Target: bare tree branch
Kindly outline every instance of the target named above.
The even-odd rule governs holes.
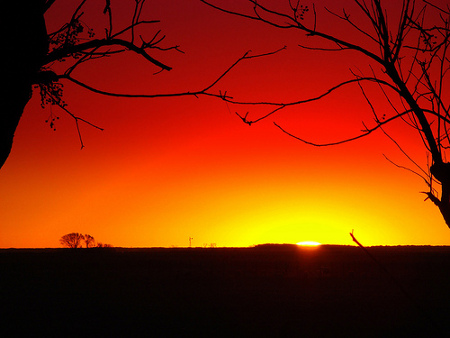
[[[274,121],[274,125],[279,128],[282,132],[306,144],[318,147],[334,146],[354,141],[362,138],[381,128],[382,126],[387,124],[407,114],[411,113],[411,111],[406,111],[402,113],[389,118],[383,121],[379,121],[374,127],[370,128],[365,127],[362,133],[355,136],[336,141],[324,143],[318,143],[309,141],[301,138],[287,131]]]
[[[284,47],[274,51],[258,54],[250,54],[251,51],[247,51],[243,56],[239,58],[213,81],[202,89],[195,91],[176,92],[148,94],[142,93],[138,94],[128,93],[123,93],[107,91],[95,88],[81,81],[76,79],[69,74],[58,75],[58,79],[67,80],[95,93],[103,95],[115,97],[134,98],[180,97],[181,96],[199,96],[201,95],[219,98],[231,103],[242,104],[233,100],[233,97],[226,95],[226,91],[223,95],[219,90],[219,93],[214,93],[208,92],[220,81],[234,68],[240,63],[244,61],[273,55],[280,52],[286,48]]]
[[[85,52],[90,50],[108,46],[120,46],[132,51],[137,54],[141,55],[148,61],[161,68],[165,70],[171,70],[172,68],[157,60],[148,54],[144,49],[139,47],[128,41],[120,39],[96,39],[75,45],[71,45],[55,50],[47,55],[45,63],[50,63],[80,52]]]

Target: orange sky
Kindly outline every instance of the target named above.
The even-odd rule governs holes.
[[[102,242],[124,247],[187,246],[191,236],[195,247],[211,242],[221,246],[245,246],[266,243],[296,243],[302,241],[315,241],[328,244],[352,244],[349,233],[353,228],[356,236],[364,245],[450,245],[450,233],[436,208],[418,192],[427,189],[420,179],[392,165],[383,157],[383,153],[400,164],[409,165],[401,153],[384,134],[376,133],[365,139],[338,147],[316,148],[302,144],[279,131],[271,122],[275,121],[293,133],[315,141],[330,141],[360,132],[362,120],[371,123],[371,112],[357,87],[339,91],[322,101],[292,108],[250,127],[242,123],[233,111],[243,114],[250,108],[230,105],[231,113],[224,102],[213,98],[137,99],[119,99],[96,95],[65,82],[65,100],[72,112],[104,128],[103,132],[81,125],[85,147],[81,152],[74,121],[57,107],[41,109],[37,91],[27,106],[16,136],[11,156],[0,173],[0,247],[59,247],[59,237],[70,232],[89,233]],[[171,92],[198,89],[208,84],[249,49],[261,54],[287,45],[287,50],[273,56],[241,64],[214,88],[243,99],[280,100],[298,99],[322,93],[329,85],[350,77],[349,67],[357,66],[366,71],[364,60],[349,54],[328,54],[306,51],[297,47],[297,43],[306,41],[302,34],[292,31],[279,31],[254,22],[217,12],[197,1],[149,1],[143,16],[162,21],[149,32],[161,28],[166,35],[165,45],[179,44],[185,53],[167,52],[157,56],[175,69],[153,76],[155,68],[134,56],[112,58],[81,67],[73,76],[102,89],[135,93]],[[417,134],[401,124],[393,124],[388,130],[419,162],[424,163],[426,155]],[[65,1],[66,7],[55,7],[46,18],[50,31],[72,12]],[[53,132],[44,121],[51,113],[60,117]],[[86,10],[85,22],[99,22],[101,7],[94,15]],[[126,9],[119,9],[116,18],[126,17]],[[316,1],[318,10],[327,1]],[[382,101],[375,103],[381,108],[386,107]]]

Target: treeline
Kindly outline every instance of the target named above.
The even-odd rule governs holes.
[[[94,247],[103,248],[107,248],[112,247],[112,245],[99,242],[96,242],[95,238],[88,234],[82,234],[73,232],[75,233],[70,233],[65,235],[60,238],[60,242],[63,247],[70,248],[96,248]]]

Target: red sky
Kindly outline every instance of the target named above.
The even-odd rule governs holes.
[[[273,125],[274,120],[292,133],[314,141],[330,141],[359,133],[362,121],[371,122],[371,111],[357,87],[339,91],[322,101],[290,108],[249,128],[234,113],[259,115],[256,108],[228,105],[215,98],[128,99],[100,96],[65,82],[64,93],[70,111],[104,128],[102,132],[83,124],[81,130],[86,147],[81,151],[74,120],[57,107],[41,109],[37,91],[28,105],[17,132],[11,156],[0,172],[0,247],[59,247],[59,237],[70,232],[90,233],[99,241],[125,247],[170,246],[187,246],[192,236],[194,246],[212,243],[222,246],[245,246],[263,243],[294,243],[302,241],[315,241],[328,244],[353,244],[348,233],[354,229],[356,237],[365,245],[450,245],[450,232],[435,207],[419,192],[427,189],[418,177],[393,166],[382,155],[409,167],[408,161],[381,131],[359,141],[335,147],[317,148],[303,144],[284,134]],[[351,78],[350,67],[369,70],[365,60],[354,54],[333,54],[309,51],[299,48],[297,43],[310,43],[300,32],[278,30],[258,23],[218,12],[197,1],[148,1],[142,17],[161,20],[160,24],[149,27],[149,36],[159,28],[166,35],[165,46],[178,44],[185,54],[172,51],[154,54],[158,59],[173,67],[173,71],[152,75],[157,69],[136,56],[126,55],[81,66],[73,76],[101,89],[131,93],[157,93],[196,90],[206,86],[248,50],[258,53],[273,51],[286,45],[288,49],[273,56],[240,64],[214,88],[244,100],[285,100],[300,99],[319,94],[340,80]],[[388,130],[418,162],[425,163],[426,153],[416,132],[400,124],[393,124]],[[73,6],[67,1],[49,11],[46,18],[49,32],[70,16]],[[86,7],[85,24],[102,27],[102,2],[100,7]],[[326,1],[316,1],[320,26],[333,32],[340,32],[322,9]],[[125,6],[112,2],[116,20],[130,18]],[[44,121],[52,114],[60,117],[53,132]],[[387,106],[376,93],[374,102],[381,110]],[[241,9],[240,1],[226,1],[228,5]]]

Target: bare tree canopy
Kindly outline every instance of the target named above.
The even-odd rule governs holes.
[[[81,248],[82,246],[82,241],[86,239],[85,238],[82,234],[78,233],[70,233],[61,237],[60,242],[62,246],[69,248]]]
[[[65,235],[60,238],[60,242],[63,247],[72,248],[82,248],[84,243],[84,248],[108,248],[113,246],[109,244],[104,244],[100,242],[96,243],[95,238],[88,234],[83,234],[73,232],[75,233],[70,233]]]
[[[140,17],[145,0],[140,0],[135,2],[133,15],[128,25],[124,27],[116,27],[116,23],[113,19],[111,5],[109,0],[105,1],[103,14],[107,19],[108,24],[102,37],[97,37],[95,32],[83,21],[84,11],[87,0],[82,0],[67,22],[53,32],[47,32],[44,14],[55,4],[55,0],[40,0],[30,1],[25,4],[14,2],[9,6],[8,15],[3,18],[2,24],[6,30],[14,29],[16,34],[9,34],[6,44],[11,51],[6,61],[6,81],[10,85],[2,90],[2,101],[6,102],[0,125],[0,168],[4,164],[11,150],[15,130],[22,115],[24,108],[31,96],[31,86],[38,87],[41,96],[42,106],[49,104],[58,106],[74,119],[82,147],[84,146],[79,127],[79,123],[85,123],[95,128],[102,130],[102,128],[72,113],[63,99],[63,86],[60,79],[71,81],[85,87],[91,88],[74,78],[72,74],[78,67],[90,61],[127,52],[135,53],[142,57],[161,71],[172,68],[150,55],[153,49],[164,50],[177,49],[177,46],[169,47],[162,47],[163,37],[158,30],[148,38],[138,33],[139,28],[156,23],[158,20],[145,20]],[[51,118],[46,121],[53,130],[55,120]]]
[[[94,237],[88,234],[85,234],[84,237],[85,247],[88,248],[94,247],[96,246]]]
[[[210,90],[233,66],[201,89],[164,93],[119,93],[97,88],[84,79],[77,78],[76,71],[90,62],[105,58],[109,58],[126,53],[133,53],[142,58],[155,67],[154,75],[164,71],[171,71],[171,67],[157,58],[153,54],[170,51],[182,52],[178,45],[165,45],[165,35],[159,30],[151,28],[160,21],[141,17],[146,0],[137,0],[129,6],[135,6],[127,25],[117,23],[114,14],[114,7],[109,0],[105,1],[101,14],[106,22],[103,31],[96,31],[84,21],[85,7],[93,1],[81,0],[69,19],[54,31],[47,31],[44,15],[58,2],[54,0],[37,0],[28,2],[24,5],[18,2],[12,2],[1,22],[4,31],[14,30],[15,34],[8,34],[5,43],[10,51],[4,60],[6,81],[9,85],[4,87],[2,91],[3,113],[0,117],[0,169],[3,165],[11,152],[14,135],[24,109],[31,97],[33,87],[40,92],[42,106],[49,105],[56,106],[73,118],[82,149],[84,145],[79,124],[86,124],[99,130],[104,129],[71,111],[63,97],[63,82],[70,82],[95,93],[114,97],[135,98],[143,98],[197,96],[228,97],[219,93],[215,93]],[[53,130],[56,118],[50,117],[46,121]]]
[[[427,186],[426,195],[438,208],[450,228],[450,165],[447,161],[447,150],[450,146],[449,128],[450,122],[448,88],[448,72],[450,65],[448,50],[450,43],[450,7],[434,1],[405,0],[396,8],[381,0],[353,0],[352,11],[346,8],[337,11],[318,7],[306,1],[287,1],[282,5],[269,1],[248,0],[248,11],[236,10],[229,4],[220,6],[217,2],[201,0],[206,4],[229,15],[239,16],[244,19],[257,21],[282,30],[298,30],[306,39],[306,44],[299,39],[299,48],[324,53],[330,53],[330,58],[335,53],[357,53],[366,64],[364,71],[350,64],[349,77],[338,83],[330,84],[329,89],[320,95],[286,102],[278,101],[244,101],[230,100],[236,104],[264,105],[273,107],[269,113],[256,117],[249,113],[237,113],[244,123],[251,125],[290,107],[300,105],[320,99],[344,87],[353,86],[366,101],[373,114],[373,120],[364,122],[361,133],[344,139],[321,143],[306,139],[284,126],[275,122],[275,126],[288,135],[300,141],[313,146],[332,146],[360,139],[378,130],[387,134],[402,151],[401,147],[395,140],[395,135],[389,135],[384,128],[395,121],[402,121],[419,135],[428,154],[428,163],[426,167],[421,166],[408,154],[404,153],[410,161],[412,168],[406,168],[422,178]],[[389,111],[377,111],[375,103],[371,97],[371,85],[377,86],[390,107]],[[331,31],[323,28],[321,24],[328,18],[337,19],[345,30],[337,29]],[[342,35],[342,31],[349,33]]]

